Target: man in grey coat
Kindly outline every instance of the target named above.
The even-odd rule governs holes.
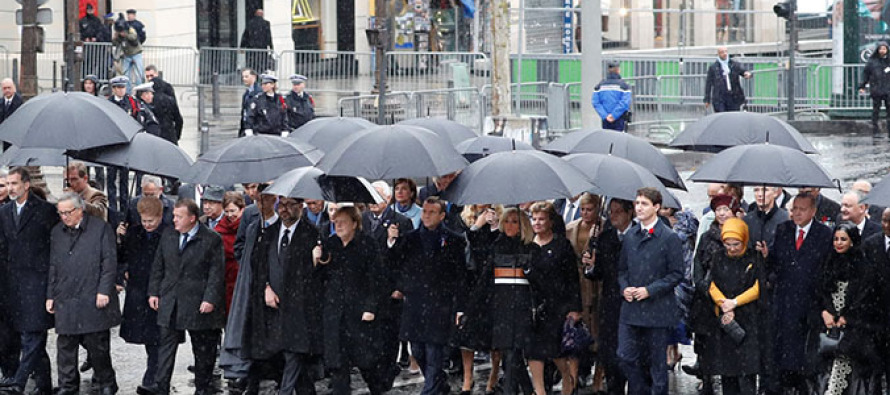
[[[80,379],[78,369],[78,346],[83,345],[94,370],[93,380],[99,385],[101,395],[115,394],[118,390],[110,354],[110,329],[121,323],[121,313],[115,283],[117,272],[116,240],[112,227],[100,218],[84,214],[85,203],[78,193],[67,192],[58,200],[57,209],[62,222],[52,229],[46,301],[46,311],[55,316],[57,339],[57,355],[59,395],[76,395],[80,393]]]
[[[155,385],[150,387],[140,386],[136,389],[138,394],[168,394],[174,367],[176,351],[187,330],[192,343],[195,360],[195,394],[203,395],[215,393],[212,387],[212,373],[216,358],[216,351],[225,322],[224,308],[225,304],[225,260],[222,239],[218,234],[198,222],[199,210],[195,201],[185,198],[175,204],[173,212],[174,231],[164,231],[155,258],[148,290],[150,307],[158,311],[158,324],[161,328],[158,371]]]

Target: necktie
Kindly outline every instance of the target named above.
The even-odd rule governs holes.
[[[801,247],[804,241],[804,230],[800,228],[799,233],[796,242],[796,248],[798,251]]]
[[[380,222],[380,217],[372,214],[371,217],[371,229],[372,231],[376,231],[378,229]]]
[[[14,212],[14,221],[16,226],[19,226],[20,222],[21,207],[17,206]]]
[[[188,234],[186,233],[187,234],[182,234],[181,238],[180,251],[181,252],[183,251],[186,246],[188,239]]]
[[[287,247],[289,242],[289,234],[290,230],[289,229],[285,229],[282,237],[280,242],[279,253]]]

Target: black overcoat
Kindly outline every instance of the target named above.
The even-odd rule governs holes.
[[[119,248],[118,259],[119,273],[127,273],[125,299],[120,334],[123,339],[129,343],[152,345],[159,345],[160,333],[160,328],[157,324],[157,312],[149,307],[148,301],[149,295],[148,290],[152,267],[162,234],[168,226],[162,223],[159,228],[150,234],[139,224],[130,224]]]
[[[620,256],[622,243],[617,230],[608,222],[596,242],[595,263],[592,270],[585,272],[585,276],[592,280],[601,282],[601,297],[597,312],[599,326],[598,351],[608,358],[613,358],[617,355],[618,333],[618,323],[620,316],[621,304],[623,300],[618,282],[618,261]]]
[[[531,261],[526,273],[532,289],[533,299],[536,306],[543,306],[541,322],[535,324],[531,344],[526,351],[526,356],[531,359],[542,360],[558,357],[561,352],[562,329],[569,312],[581,312],[579,275],[577,265],[577,257],[571,244],[564,236],[554,235],[553,241],[540,247],[540,252],[535,260]]]

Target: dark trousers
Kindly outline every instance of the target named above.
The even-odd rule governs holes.
[[[142,381],[142,385],[148,387],[154,384],[158,369],[159,355],[159,345],[144,345],[147,357],[146,364],[146,369],[143,375]]]
[[[288,352],[284,351],[285,365],[280,387],[279,391],[279,395],[293,395],[295,390],[297,394],[315,395],[315,389],[314,380],[312,379],[310,371],[311,367],[311,357],[307,354]]]
[[[623,371],[628,381],[628,394],[643,394],[668,395],[668,377],[665,365],[666,361],[666,346],[670,332],[675,328],[654,328],[633,326],[621,323],[619,327],[618,354]],[[649,373],[645,372],[648,367]]]
[[[19,366],[15,374],[15,382],[24,389],[29,378],[33,375],[37,388],[42,389],[52,389],[50,360],[46,351],[47,331],[36,331],[34,332],[25,332],[21,334],[21,358]]]
[[[220,329],[207,330],[187,331],[191,341],[195,364],[195,384],[196,390],[210,390],[213,370],[217,354],[216,350],[220,339]],[[159,390],[165,394],[169,392],[169,388],[174,368],[176,351],[180,342],[184,337],[186,332],[165,327],[161,327],[158,359],[159,363],[155,382]]]
[[[511,350],[500,350],[502,359],[502,363],[504,374],[504,383],[502,392],[504,395],[523,394],[531,394],[534,390],[527,371],[525,361],[522,350],[516,349]]]
[[[598,358],[603,367],[604,376],[607,386],[607,391],[609,394],[622,395],[626,392],[624,390],[627,383],[627,380],[621,368],[620,362],[616,354],[603,355]],[[600,353],[604,353],[603,348],[600,348]]]
[[[57,335],[57,357],[58,381],[60,389],[64,392],[79,393],[80,377],[78,358],[79,346],[83,346],[86,350],[93,369],[93,381],[99,384],[101,388],[116,386],[115,372],[113,368],[110,353],[110,331],[106,330],[98,332],[78,335]]]
[[[608,122],[606,119],[602,119],[602,129],[621,131],[625,131],[626,127],[626,122],[623,116],[622,118],[617,119],[613,122]]]
[[[890,95],[883,95],[885,96],[872,97],[872,113],[871,120],[873,127],[874,131],[879,131],[879,121],[882,104],[887,114],[888,124],[890,126]]]
[[[107,185],[106,185],[109,208],[115,210],[125,213],[128,203],[129,190],[128,192],[129,178],[129,171],[110,166],[107,169]]]
[[[10,322],[7,321],[8,317],[0,317],[0,372],[5,377],[13,378],[18,370],[21,347],[20,340],[20,335],[16,333]]]
[[[351,379],[350,375],[351,369],[348,367],[331,368],[331,390],[333,395],[348,395],[352,393],[350,386]],[[373,369],[360,368],[361,375],[366,384],[371,395],[379,395],[384,393],[390,389],[391,385],[387,389],[384,382],[386,378],[379,375],[380,372]],[[304,393],[298,392],[302,395]]]
[[[723,395],[757,395],[757,375],[747,375],[745,376],[721,376],[722,390]]]
[[[712,103],[713,107],[715,113],[726,112],[733,112],[740,111],[741,103],[737,103],[733,101],[716,101]]]
[[[446,374],[444,370],[447,359],[446,351],[447,347],[442,344],[436,344],[411,341],[411,347],[412,353],[420,368],[425,380],[421,395],[436,395],[447,394],[449,390]]]
[[[798,394],[809,394],[812,382],[812,378],[808,375],[802,372],[782,371],[779,375],[779,380],[783,393],[787,393],[792,390],[796,390]]]

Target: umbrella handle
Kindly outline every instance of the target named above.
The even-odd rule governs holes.
[[[837,186],[837,190],[838,188],[839,193],[843,194],[843,190],[841,185],[841,181],[838,179],[836,178],[832,180]]]

